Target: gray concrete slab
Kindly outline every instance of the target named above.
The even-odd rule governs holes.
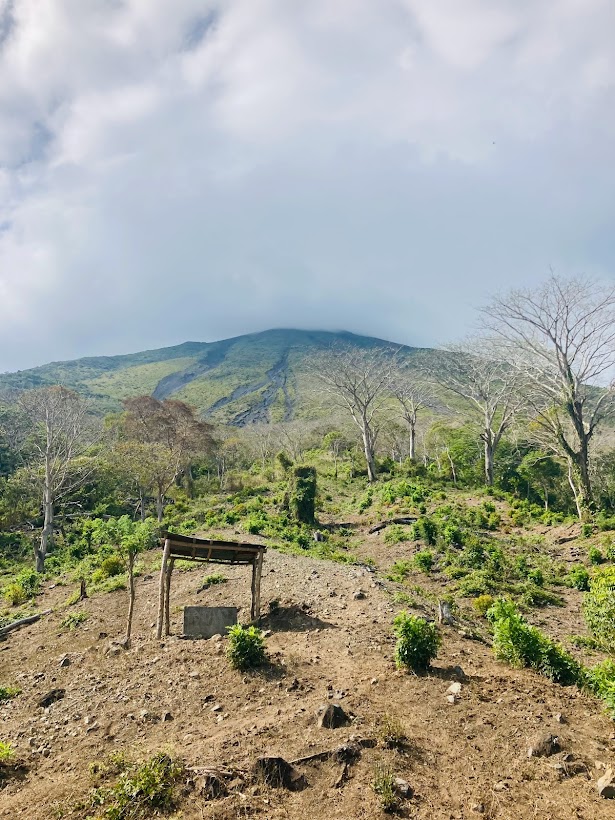
[[[184,610],[184,618],[183,633],[185,637],[202,638],[210,638],[215,634],[225,635],[227,627],[237,623],[238,609],[234,607],[218,607],[186,606]]]

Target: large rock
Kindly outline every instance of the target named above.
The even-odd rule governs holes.
[[[303,774],[297,770],[294,766],[284,759],[280,757],[262,757],[256,760],[254,767],[254,776],[256,780],[263,782],[270,787],[277,788],[283,787],[292,791],[300,791],[308,785]]]
[[[322,707],[323,711],[320,717],[319,724],[321,728],[335,729],[347,725],[350,721],[349,717],[340,705],[331,703]]]
[[[615,799],[615,774],[612,768],[610,766],[601,778],[597,782],[597,789],[598,793],[602,798],[609,799]]]
[[[550,756],[558,752],[561,748],[558,737],[550,733],[539,733],[531,738],[528,750],[528,758]]]
[[[218,607],[188,606],[184,609],[184,616],[183,633],[185,637],[210,639],[215,636],[226,634],[227,627],[237,624],[238,611],[236,607]]]
[[[59,688],[51,690],[39,699],[38,704],[41,707],[46,708],[50,706],[54,703],[64,698],[65,694],[65,689]]]

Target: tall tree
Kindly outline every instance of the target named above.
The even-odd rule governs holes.
[[[465,409],[478,425],[484,453],[484,471],[486,484],[492,486],[494,481],[494,462],[496,450],[519,408],[519,396],[516,388],[519,378],[517,371],[491,348],[487,339],[468,339],[464,343],[447,347],[430,360],[429,371],[433,379],[461,400]]]
[[[39,488],[42,503],[43,525],[39,544],[34,547],[36,570],[43,573],[46,556],[53,538],[55,516],[60,500],[86,482],[94,470],[93,460],[84,458],[84,453],[93,441],[92,426],[89,422],[87,405],[77,393],[61,386],[53,386],[23,392],[19,399],[19,405],[29,423],[28,427],[27,448],[32,455],[30,466],[34,480]]]
[[[412,461],[416,461],[416,436],[419,412],[428,408],[433,402],[433,390],[406,367],[398,369],[394,374],[392,391],[400,406],[401,416],[407,425],[409,432],[409,456]]]
[[[141,446],[133,450],[135,479],[146,484],[151,482],[156,499],[157,518],[161,522],[164,512],[164,498],[170,488],[195,457],[211,453],[214,445],[211,426],[197,417],[195,409],[183,402],[175,400],[159,400],[149,396],[141,396],[124,400],[125,411],[120,420],[120,431],[123,438],[137,443]]]
[[[590,472],[590,444],[600,424],[615,413],[615,395],[612,382],[615,359],[615,288],[587,278],[565,279],[552,275],[543,285],[535,289],[514,290],[493,300],[483,311],[486,326],[500,338],[509,358],[524,376],[526,401],[533,411],[541,434],[538,443],[567,462],[569,482],[574,495],[579,518],[583,519],[591,513],[594,503]]]
[[[347,346],[334,347],[318,356],[314,364],[314,374],[324,390],[333,400],[335,404],[349,412],[361,435],[367,468],[368,479],[371,483],[376,480],[375,448],[380,426],[382,411],[391,397],[391,388],[397,356],[396,351],[385,348],[363,349]]]

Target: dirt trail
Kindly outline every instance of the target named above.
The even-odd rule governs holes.
[[[268,551],[262,583],[265,614],[271,601],[279,601],[279,611],[264,618],[271,666],[261,672],[240,675],[229,667],[220,641],[154,640],[157,582],[155,575],[139,578],[133,648],[116,655],[105,654],[111,639],[121,637],[126,605],[125,591],[98,596],[69,609],[89,613],[86,623],[72,632],[59,629],[67,610],[58,611],[0,644],[0,683],[20,685],[23,694],[0,708],[2,738],[11,741],[29,768],[27,775],[0,791],[0,816],[48,820],[53,805],[76,800],[90,789],[88,764],[119,748],[141,757],[165,747],[173,749],[192,766],[209,764],[248,769],[260,754],[278,754],[290,760],[338,746],[352,736],[377,739],[377,725],[384,715],[397,716],[404,724],[410,742],[404,754],[377,745],[364,750],[342,787],[334,788],[339,766],[328,761],[302,766],[310,786],[298,793],[247,786],[242,792],[212,801],[190,794],[181,805],[182,820],[239,818],[375,818],[383,816],[370,785],[376,763],[384,763],[411,783],[416,795],[405,803],[403,816],[421,818],[612,818],[614,802],[598,798],[595,787],[599,765],[615,763],[615,725],[604,715],[601,704],[572,688],[562,688],[530,672],[511,670],[495,662],[487,645],[462,638],[455,628],[444,628],[444,644],[431,673],[421,678],[394,670],[391,622],[399,607],[376,577],[367,570]],[[196,594],[205,571],[175,572],[172,599],[172,632],[180,633],[181,607],[187,604],[238,604],[244,616],[249,610],[249,574],[245,567],[221,568],[229,581]],[[551,731],[559,736],[564,750],[586,767],[579,775],[567,776],[562,756],[527,758],[528,738],[537,731]],[[335,730],[319,729],[317,715],[320,705],[333,701],[355,716],[352,725]],[[58,587],[46,590],[38,602],[40,609],[61,604],[72,590]],[[459,665],[466,676],[458,702],[449,704],[445,695]],[[36,705],[39,697],[53,688],[66,689],[65,697],[46,710]],[[59,663],[68,654],[69,666]],[[361,589],[366,597],[353,597]]]

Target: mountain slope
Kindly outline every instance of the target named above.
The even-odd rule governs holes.
[[[211,420],[240,426],[256,422],[280,421],[320,414],[313,404],[308,364],[312,356],[335,343],[344,343],[366,349],[385,346],[396,349],[400,346],[384,340],[342,332],[311,331],[276,329],[209,343],[191,342],[163,349],[110,357],[90,357],[72,361],[51,363],[40,367],[0,376],[0,390],[25,389],[60,383],[76,390],[93,400],[101,413],[117,410],[122,400],[134,395],[151,394],[160,399],[171,398],[183,400],[193,405]],[[413,355],[417,349],[402,346],[404,355]]]

